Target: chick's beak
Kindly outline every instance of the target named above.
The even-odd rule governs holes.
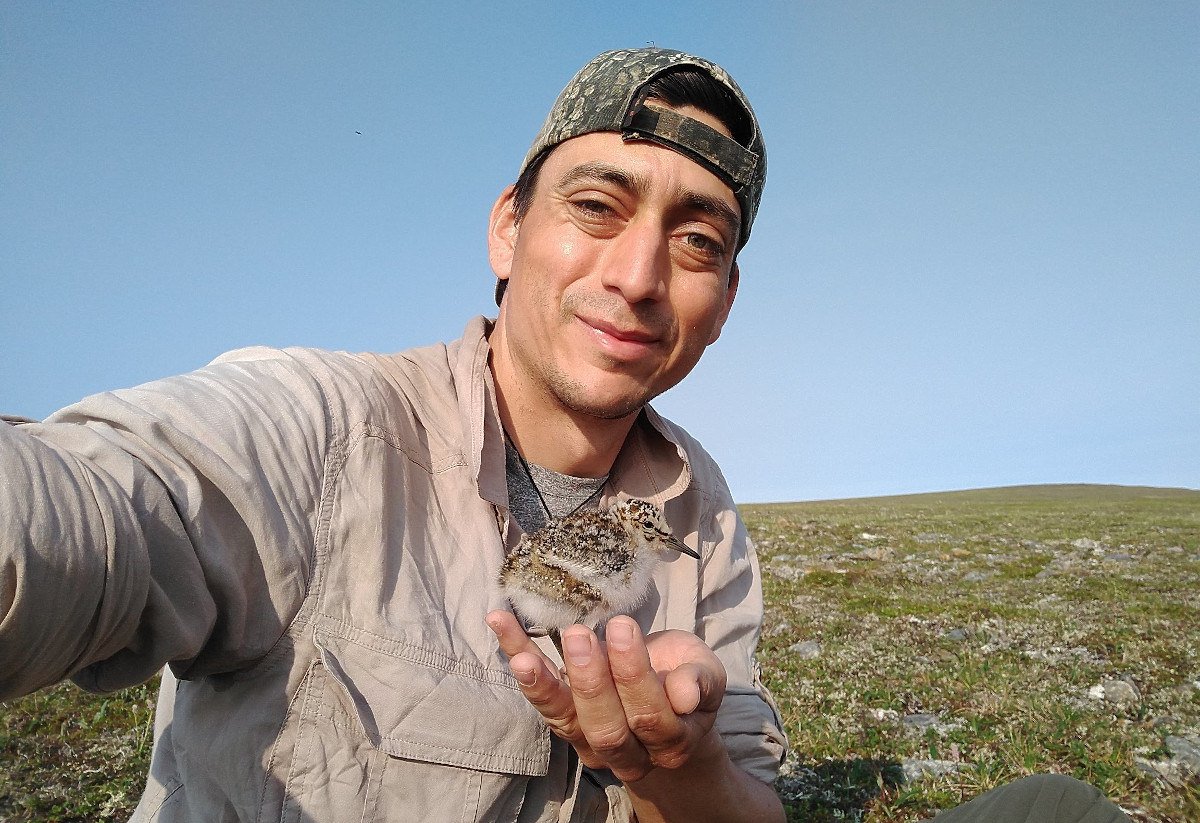
[[[680,552],[699,560],[701,559],[699,553],[688,547],[675,537],[673,535],[668,536],[667,540],[671,547]]]

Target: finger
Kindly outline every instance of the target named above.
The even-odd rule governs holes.
[[[529,652],[522,652],[510,659],[510,667],[523,695],[538,711],[549,726],[558,733],[565,735],[578,735],[577,724],[571,691],[558,677],[556,671],[547,666],[544,658]]]
[[[685,664],[666,674],[662,685],[675,714],[688,715],[701,708],[702,699],[711,702],[712,688],[712,681],[703,667],[693,664]]]
[[[647,638],[647,646],[655,669],[659,674],[673,706],[679,714],[689,711],[715,711],[722,701],[727,684],[727,676],[724,666],[708,646],[695,635],[677,630],[670,630],[656,633]]]
[[[540,649],[534,641],[526,633],[513,613],[503,610],[493,610],[487,614],[485,621],[498,639],[500,647],[510,659],[522,653],[530,653],[538,656],[545,662],[546,666],[553,668],[554,664]]]
[[[689,726],[680,715],[686,715],[698,700],[682,712],[676,707],[665,687],[674,672],[668,672],[664,681],[652,666],[650,655],[639,627],[632,618],[622,616],[612,619],[608,624],[606,633],[610,669],[623,705],[628,725],[655,763],[678,763],[685,759],[693,734]],[[698,691],[695,682],[700,673],[690,669],[683,677],[675,678],[678,685],[676,691],[685,690],[689,683]],[[688,695],[681,691],[678,697],[684,705],[688,702]]]
[[[672,718],[676,714],[664,689],[665,678],[670,672],[660,673],[655,671],[640,628],[631,617],[619,616],[610,620],[606,628],[606,635],[609,666],[628,719],[636,733],[641,725],[633,721],[662,714]]]
[[[646,774],[652,766],[648,753],[629,727],[623,705],[611,672],[606,654],[593,632],[585,626],[575,625],[564,630],[562,637],[564,656],[579,726],[590,748],[620,780],[637,780]],[[647,658],[646,667],[650,672]]]
[[[500,609],[487,614],[486,621],[497,637],[502,650],[510,657],[509,666],[523,695],[535,708],[552,731],[575,747],[586,764],[591,767],[604,767],[603,762],[592,762],[594,758],[578,725],[571,691],[562,680],[554,664],[526,634],[512,613]]]

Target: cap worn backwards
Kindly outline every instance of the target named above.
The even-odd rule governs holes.
[[[747,242],[765,182],[766,168],[765,148],[757,120],[747,98],[729,74],[711,61],[674,50],[655,47],[607,51],[586,64],[561,92],[521,166],[522,173],[541,154],[561,142],[590,132],[617,131],[626,139],[646,139],[680,152],[705,167],[731,187],[741,209],[742,226],[738,242],[739,250]],[[646,86],[659,75],[683,68],[699,69],[729,90],[748,116],[752,132],[745,147],[708,125],[668,109],[646,106]]]

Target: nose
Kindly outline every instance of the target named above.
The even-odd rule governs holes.
[[[618,291],[628,303],[635,304],[645,300],[658,300],[665,296],[667,281],[670,271],[669,240],[662,228],[654,225],[652,221],[633,220],[613,241],[601,272],[603,285],[608,289]]]

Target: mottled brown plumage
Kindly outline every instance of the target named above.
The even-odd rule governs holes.
[[[645,501],[635,499],[617,503],[608,511],[593,510],[579,511],[522,538],[506,560],[500,573],[500,583],[518,615],[528,624],[540,626],[555,633],[576,622],[595,628],[613,615],[630,612],[644,600],[650,589],[654,566],[667,552],[683,552],[699,559],[699,555],[675,539],[659,508]]]

